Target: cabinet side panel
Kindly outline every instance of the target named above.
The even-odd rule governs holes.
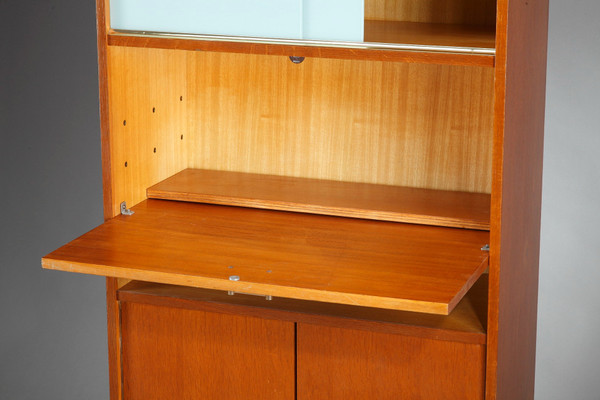
[[[124,397],[129,400],[141,399],[146,400],[214,399],[235,400],[240,399],[293,400],[295,384],[295,332],[293,323],[242,316],[221,314],[127,302],[122,302],[122,318]]]
[[[186,168],[187,164],[186,144],[189,139],[187,116],[188,98],[186,88],[186,59],[188,53],[156,49],[130,48],[111,46],[108,52],[109,57],[108,72],[110,76],[109,91],[110,104],[111,164],[113,215],[119,213],[119,204],[125,200],[128,206],[133,206],[146,198],[146,188]]]
[[[341,400],[363,399],[396,400],[444,399],[449,400],[483,400],[484,390],[485,346],[396,335],[304,324],[298,324],[298,400],[318,399]]]
[[[548,1],[500,0],[498,12],[494,161],[492,199],[490,273],[490,300],[489,307],[487,400],[524,400],[533,398],[534,389],[540,226],[545,89],[547,41]]]
[[[268,174],[474,192],[491,192],[491,153],[493,110],[493,68],[366,61],[307,58],[302,64],[292,64],[288,57],[207,52],[193,52],[190,57],[189,94],[193,103],[190,111],[191,131],[194,136],[190,149],[190,168],[196,168]]]
[[[103,187],[103,200],[104,218],[106,220],[114,216],[115,212],[113,208],[113,197],[111,166],[111,147],[109,117],[109,94],[108,83],[109,79],[108,74],[108,55],[107,32],[109,10],[108,9],[108,0],[96,0],[96,13],[97,35],[98,57],[99,97],[99,104],[101,139],[102,163]]]
[[[118,279],[107,277],[106,282],[107,319],[108,341],[109,382],[110,386],[110,400],[122,400],[122,381],[121,358],[121,341],[120,318],[120,309],[117,297],[117,291],[119,287]]]

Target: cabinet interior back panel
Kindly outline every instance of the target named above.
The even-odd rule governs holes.
[[[188,71],[203,71],[189,74],[190,124],[193,140],[188,153],[190,168],[224,170],[449,190],[490,193],[493,92],[493,68],[308,58],[302,64],[293,64],[287,57],[208,52],[193,52],[188,60]]]
[[[495,25],[496,13],[496,0],[365,0],[365,19],[370,20],[402,21],[474,25]]]

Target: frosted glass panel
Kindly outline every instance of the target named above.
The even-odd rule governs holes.
[[[360,42],[364,41],[364,0],[303,0],[303,10],[304,14],[303,19],[303,39],[345,41]]]
[[[163,32],[204,34],[302,39],[302,0],[258,0],[254,1],[244,0],[110,0],[111,28],[116,29]]]
[[[292,39],[304,39],[354,41],[362,41],[364,26],[364,0],[110,0],[110,12],[111,28],[119,30],[125,30],[218,35]]]

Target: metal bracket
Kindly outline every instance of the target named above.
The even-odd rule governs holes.
[[[129,216],[134,214],[134,211],[128,209],[125,201],[123,201],[120,205],[120,211],[122,215],[126,215]]]
[[[484,245],[481,249],[483,251],[490,251],[490,247],[489,244]]]

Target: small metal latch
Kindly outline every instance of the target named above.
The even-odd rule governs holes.
[[[483,251],[490,251],[490,247],[489,244],[484,245],[481,249]]]
[[[291,62],[295,64],[299,64],[303,62],[305,59],[305,57],[294,56],[290,56],[289,58]]]
[[[120,205],[120,211],[122,215],[126,215],[129,216],[134,214],[134,211],[128,209],[125,201],[123,201]]]

